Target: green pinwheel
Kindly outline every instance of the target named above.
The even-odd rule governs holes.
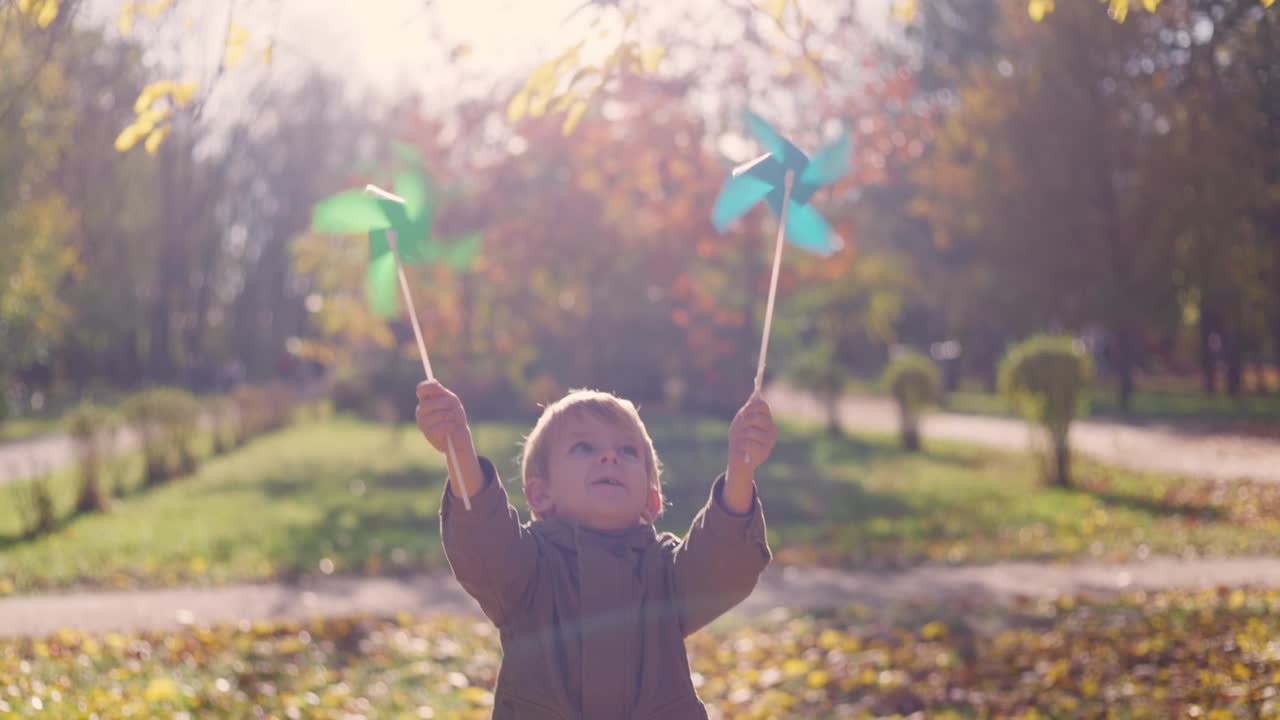
[[[417,159],[411,157],[408,165],[397,174],[393,185],[395,196],[375,188],[356,189],[340,192],[319,202],[313,210],[312,229],[316,232],[346,235],[368,234],[369,262],[366,273],[366,295],[371,310],[380,317],[389,318],[397,315],[397,262],[388,234],[393,233],[401,263],[408,265],[443,261],[460,271],[469,268],[479,252],[483,236],[474,232],[451,238],[434,238],[432,231],[438,193],[430,177]]]

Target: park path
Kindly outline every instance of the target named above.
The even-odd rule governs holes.
[[[1247,558],[1185,560],[1154,558],[1137,564],[1053,564],[1014,562],[977,566],[924,566],[911,569],[850,572],[830,569],[774,565],[767,569],[755,591],[735,612],[756,613],[778,608],[809,609],[862,604],[873,608],[919,602],[932,606],[949,605],[987,606],[1024,597],[1051,597],[1063,594],[1104,595],[1127,590],[1191,589],[1247,586],[1280,589],[1280,558]],[[318,576],[293,584],[272,583],[216,587],[20,596],[0,599],[0,637],[45,636],[64,628],[93,632],[166,629],[227,622],[298,619],[364,614],[373,615],[452,613],[478,614],[478,607],[447,573],[400,578]]]
[[[1268,482],[1280,482],[1280,441],[1240,435],[1201,432],[1169,424],[1152,423],[1141,426],[1117,422],[1089,419],[1072,424],[1071,441],[1075,451],[1107,464],[1139,471],[1150,471],[1204,479],[1229,480],[1249,479]],[[1017,419],[939,412],[925,416],[921,431],[926,444],[930,438],[964,441],[1004,450],[1021,451],[1030,447],[1032,434],[1026,423]],[[849,429],[893,433],[897,432],[897,412],[892,399],[850,396],[844,398],[839,405],[840,420]],[[784,387],[773,386],[765,393],[775,413],[782,417],[825,419],[823,407],[813,396]]]
[[[1280,441],[1240,435],[1199,432],[1166,424],[1135,425],[1091,419],[1073,424],[1072,441],[1076,450],[1103,462],[1124,468],[1223,480],[1246,479],[1280,483]],[[964,441],[1004,450],[1022,451],[1029,447],[1031,432],[1025,423],[1014,419],[941,412],[926,416],[921,429],[925,437]],[[0,445],[0,485],[61,467],[70,462],[74,451],[65,435],[57,434]],[[896,410],[891,399],[850,395],[840,402],[841,421],[851,429],[891,433],[896,431]],[[825,417],[821,404],[810,395],[776,384],[765,393],[778,416],[819,421]],[[136,434],[126,429],[119,434],[118,449],[125,450],[137,446]]]
[[[70,463],[74,457],[74,451],[69,437],[64,433],[55,433],[46,435],[0,444],[0,485],[17,480],[52,472]],[[116,438],[116,452],[123,452],[138,446],[137,433],[130,428],[122,428]]]

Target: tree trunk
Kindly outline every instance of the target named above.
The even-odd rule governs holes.
[[[1071,487],[1070,470],[1070,448],[1065,436],[1059,440],[1055,440],[1054,445],[1054,458],[1055,462],[1054,475],[1054,482],[1056,486],[1066,489]]]
[[[1217,354],[1213,344],[1214,329],[1208,310],[1202,297],[1200,305],[1200,318],[1199,322],[1200,338],[1200,362],[1204,392],[1210,396],[1216,393],[1217,385]]]
[[[96,449],[83,457],[81,463],[81,483],[74,514],[98,512],[106,509],[108,496],[103,490],[101,479],[102,473],[103,455]]]
[[[1244,361],[1243,354],[1243,343],[1240,337],[1234,332],[1223,333],[1223,350],[1227,374],[1227,391],[1230,397],[1239,398],[1242,390]]]
[[[1280,383],[1280,314],[1279,312],[1273,322],[1272,332],[1273,336],[1273,357],[1272,368],[1277,375],[1277,382]],[[1280,384],[1274,389],[1280,393]]]
[[[1115,344],[1114,359],[1118,382],[1118,392],[1117,399],[1120,409],[1127,413],[1131,407],[1131,402],[1134,391],[1133,360],[1133,349],[1132,334],[1122,331],[1113,333]]]
[[[900,439],[901,445],[904,450],[910,452],[917,452],[921,447],[919,431],[919,418],[899,403],[899,417]]]
[[[839,437],[842,433],[839,416],[839,408],[840,396],[838,392],[828,394],[824,397],[823,402],[826,418],[826,428],[829,435],[833,437]]]

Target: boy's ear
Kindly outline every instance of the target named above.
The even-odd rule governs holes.
[[[650,524],[654,523],[661,514],[662,510],[662,501],[660,493],[656,487],[650,486],[645,510],[643,516],[645,521]]]
[[[526,479],[524,489],[526,500],[532,512],[541,515],[547,515],[553,512],[555,505],[548,491],[547,483],[540,475],[530,474]]]

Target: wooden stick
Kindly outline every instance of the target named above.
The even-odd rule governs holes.
[[[794,171],[788,170],[785,177],[784,196],[775,246],[770,288],[768,296],[757,369],[755,378],[753,396],[761,393],[768,346],[770,335],[782,254],[785,236],[785,231],[787,215],[793,183]]]
[[[420,325],[396,242],[394,230],[388,230],[387,234],[389,246],[395,258],[400,285],[410,316],[426,378],[428,381],[435,380]],[[451,466],[448,473],[454,480],[456,489],[462,498],[465,509],[471,511],[468,489],[465,484],[451,436],[447,436],[447,459]],[[396,202],[403,204],[403,199],[376,186],[368,185],[366,191]]]

